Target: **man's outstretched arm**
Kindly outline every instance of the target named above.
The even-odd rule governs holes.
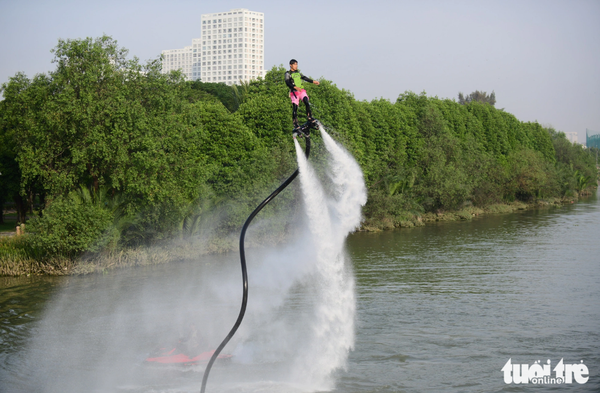
[[[320,84],[319,81],[315,80],[312,79],[301,74],[301,79],[310,83],[312,83],[318,85]]]

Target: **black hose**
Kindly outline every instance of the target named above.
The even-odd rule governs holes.
[[[201,393],[205,392],[208,377],[213,364],[222,350],[234,335],[241,323],[246,310],[248,295],[248,282],[244,243],[245,236],[247,229],[251,222],[258,213],[296,178],[300,170],[296,168],[296,171],[286,180],[253,211],[247,219],[242,229],[239,242],[243,284],[243,294],[241,308],[237,320],[229,333],[214,352],[207,365],[204,373],[201,390]],[[306,137],[306,149],[305,153],[307,160],[310,153],[310,138]]]

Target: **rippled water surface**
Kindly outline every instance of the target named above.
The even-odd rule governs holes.
[[[600,391],[600,214],[599,202],[595,199],[561,209],[530,211],[514,214],[491,216],[467,222],[453,222],[402,231],[354,235],[348,243],[358,281],[358,333],[355,351],[350,356],[349,369],[340,380],[339,391],[405,392],[464,391],[482,392],[499,391],[547,391],[551,386],[505,385],[501,369],[510,358],[514,364],[533,364],[537,359],[544,363],[550,358],[553,368],[563,357],[565,363],[579,363],[582,359],[589,369],[590,379],[585,385],[574,384],[554,387],[559,390]]]
[[[600,391],[600,203],[596,197],[563,208],[481,217],[469,222],[454,222],[398,231],[352,234],[346,245],[356,279],[357,308],[355,349],[349,355],[347,370],[336,373],[336,392],[485,392]],[[221,314],[236,315],[237,305],[223,305],[218,293],[200,290],[236,271],[236,255],[215,258],[214,263],[225,266],[210,276],[189,263],[113,272],[107,275],[71,278],[0,278],[0,392],[54,391],[71,386],[86,386],[84,380],[62,385],[59,376],[90,371],[85,361],[65,362],[67,370],[51,368],[39,358],[53,357],[59,366],[72,351],[88,348],[92,359],[101,348],[109,348],[102,333],[119,323],[119,331],[130,331],[121,344],[142,350],[151,345],[152,335],[142,328],[148,316],[164,319],[165,329],[176,315],[172,309],[210,301]],[[569,363],[584,363],[590,371],[587,384],[547,386],[504,384],[502,368],[510,358],[513,364],[533,364],[536,360]],[[99,389],[97,382],[111,378],[102,375],[103,362],[88,381],[89,391],[182,392],[199,390],[202,373],[199,369],[146,371],[146,384],[128,384],[126,375]],[[279,367],[285,366],[264,357],[258,361],[248,358],[215,370],[214,392],[234,376],[240,391],[277,391],[255,382],[262,377],[276,385]],[[279,318],[276,313],[267,325],[250,322],[244,335],[256,344],[286,351],[294,346],[278,341],[276,334],[253,339],[253,331],[273,329]],[[304,297],[294,298],[293,293],[287,307],[278,310],[280,316],[303,309]],[[56,332],[44,339],[63,343],[60,347],[38,339],[49,330]],[[121,358],[105,349],[117,362],[132,363],[140,359]],[[223,292],[236,291],[237,281],[223,285]],[[148,310],[148,301],[154,305],[151,315]],[[187,280],[194,280],[198,284],[190,287]],[[220,319],[210,323],[221,327]]]

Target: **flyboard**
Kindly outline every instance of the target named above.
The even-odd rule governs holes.
[[[148,358],[144,359],[146,364],[155,364],[174,365],[189,366],[207,363],[214,354],[215,350],[202,352],[195,356],[191,356],[181,351],[176,347],[171,348],[167,347],[165,348],[161,348],[150,354]],[[221,354],[216,358],[220,361],[224,360],[228,360],[233,356],[228,354]]]
[[[299,175],[299,169],[295,169],[297,170],[289,177],[274,191],[262,202],[261,202],[249,216],[244,224],[241,232],[239,245],[243,285],[243,292],[241,308],[237,319],[229,333],[213,353],[205,369],[201,389],[201,393],[205,392],[208,377],[213,364],[220,357],[220,353],[233,336],[239,327],[246,311],[248,296],[248,282],[244,243],[246,231],[251,222],[254,218],[261,210],[293,181]],[[310,151],[310,133],[311,129],[318,129],[321,124],[317,119],[310,119],[292,131],[293,138],[304,138],[306,143],[305,154],[308,160]]]

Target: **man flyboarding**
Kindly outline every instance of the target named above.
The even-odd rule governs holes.
[[[300,73],[298,69],[298,65],[297,60],[293,59],[289,62],[290,66],[290,70],[285,72],[285,82],[290,90],[290,98],[292,102],[293,116],[294,134],[298,134],[300,127],[297,116],[297,112],[300,101],[304,102],[306,108],[307,118],[308,125],[314,125],[316,121],[312,116],[308,97],[302,83],[303,80],[307,82],[319,85],[319,81],[313,80]]]

